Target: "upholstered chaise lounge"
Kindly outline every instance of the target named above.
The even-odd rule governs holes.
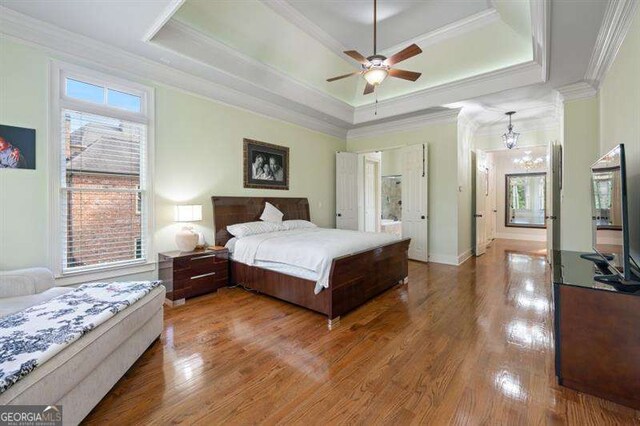
[[[165,296],[165,288],[159,285],[141,299],[86,334],[20,380],[0,395],[0,405],[11,404],[30,404],[63,405],[64,424],[77,424],[88,414],[151,344],[160,336],[163,326],[163,304]],[[51,272],[41,267],[27,270],[0,272],[0,318],[68,292],[72,288],[56,287]]]

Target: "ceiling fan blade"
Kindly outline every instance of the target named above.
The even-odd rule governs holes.
[[[327,79],[326,81],[329,82],[335,81],[355,75],[362,73],[358,71],[356,71],[351,73]]]
[[[398,69],[390,69],[389,71],[389,75],[393,77],[399,78],[412,81],[416,81],[421,75],[421,73],[404,70]]]
[[[364,65],[368,64],[370,62],[363,55],[358,52],[354,50],[348,50],[350,51],[346,51],[342,52],[344,53],[360,63]]]
[[[364,89],[364,93],[362,94],[366,95],[374,92],[375,88],[375,86],[368,83],[367,83]]]
[[[413,44],[388,58],[384,62],[385,64],[391,66],[395,64],[405,60],[422,53],[420,47],[415,44]]]

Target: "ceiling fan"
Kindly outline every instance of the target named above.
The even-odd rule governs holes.
[[[344,51],[344,53],[360,63],[362,70],[339,76],[327,79],[328,83],[355,75],[363,75],[367,83],[364,89],[364,94],[366,95],[374,92],[376,86],[380,85],[384,80],[388,76],[399,78],[412,81],[416,81],[421,75],[421,73],[392,68],[392,66],[400,62],[422,53],[420,47],[415,44],[413,44],[388,58],[382,55],[377,55],[377,0],[374,0],[373,55],[366,58],[361,54],[354,50]]]

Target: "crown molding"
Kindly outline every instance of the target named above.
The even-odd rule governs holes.
[[[542,82],[546,82],[549,76],[550,34],[550,16],[551,10],[549,0],[530,0],[531,25],[533,57],[534,61],[540,65],[541,69],[541,78]]]
[[[253,90],[264,90],[281,97],[338,119],[346,124],[352,124],[354,108],[347,103],[336,98],[273,67],[242,53],[177,19],[173,18],[167,22],[162,31],[171,35],[170,39],[176,44],[169,46],[159,43],[153,43],[163,48],[170,50],[174,53],[204,65],[211,70],[224,70],[229,75],[241,80]],[[197,54],[204,55],[196,58]],[[277,92],[271,88],[278,88]]]
[[[321,43],[336,55],[343,59],[356,70],[361,70],[360,64],[358,64],[350,57],[343,52],[350,49],[344,45],[316,24],[301,13],[286,0],[262,0],[262,3],[289,22],[293,24],[313,38]]]
[[[379,119],[417,111],[433,107],[469,99],[489,93],[493,93],[541,82],[540,64],[530,61],[448,83],[414,92],[404,95],[381,101],[377,104],[370,104],[356,107],[354,117],[354,124],[368,122],[375,118]],[[373,115],[377,110],[377,115]]]
[[[452,122],[456,122],[461,111],[460,107],[448,110],[442,111],[396,120],[384,123],[375,124],[351,129],[347,132],[347,139],[349,140],[382,135],[394,132],[415,130],[430,124]]]
[[[383,49],[380,53],[393,54],[414,43],[422,47],[444,41],[483,27],[500,20],[500,16],[496,9],[489,2],[488,9],[446,25],[437,29],[404,41],[388,48]],[[346,60],[359,70],[360,66],[354,63],[353,59],[342,52],[351,49],[344,45],[292,6],[288,0],[263,0],[262,2],[275,12],[324,45],[338,56]]]
[[[425,33],[382,50],[382,53],[393,54],[405,48],[409,45],[414,43],[422,47],[432,45],[467,33],[486,26],[501,20],[500,16],[496,9],[492,7],[483,11],[446,25],[435,30]]]
[[[145,42],[149,42],[156,34],[172,17],[184,3],[187,0],[170,0],[169,4],[165,8],[162,12],[153,23],[144,35],[142,40]]]
[[[595,96],[597,93],[597,91],[592,85],[585,81],[581,81],[575,83],[560,87],[556,89],[558,91],[560,98],[559,98],[561,102],[565,102],[579,99],[583,99]]]
[[[614,60],[628,32],[636,12],[638,4],[638,0],[613,0],[608,2],[603,20],[590,60],[585,76],[585,80],[595,88],[597,89]]]
[[[252,112],[270,118],[298,125],[316,131],[344,139],[347,133],[347,125],[341,127],[251,95],[211,81],[128,52],[121,49],[27,16],[0,5],[0,32],[13,39],[42,49],[54,57],[126,78],[144,82],[151,81],[173,87],[194,95]]]

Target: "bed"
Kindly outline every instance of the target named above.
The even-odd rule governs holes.
[[[332,259],[328,276],[328,287],[316,294],[316,282],[312,277],[304,278],[270,268],[247,264],[234,260],[232,255],[230,261],[230,279],[232,284],[240,284],[263,294],[298,305],[327,316],[329,329],[334,328],[339,322],[341,316],[361,305],[370,299],[399,283],[406,283],[408,274],[408,250],[410,239],[406,238],[384,243],[378,246]],[[227,226],[242,223],[258,221],[267,201],[279,209],[284,215],[283,220],[301,220],[310,221],[309,203],[306,198],[235,197],[212,196],[216,246],[225,246],[233,237],[227,230]]]

